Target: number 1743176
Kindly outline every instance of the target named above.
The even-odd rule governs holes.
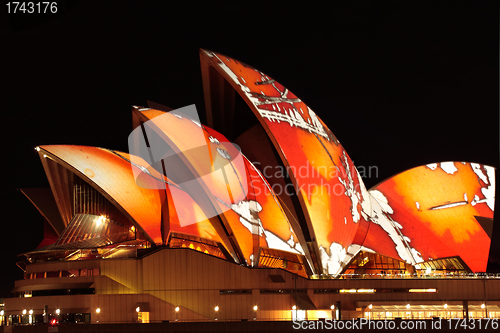
[[[471,330],[479,329],[477,330],[486,329],[484,330],[492,329],[494,330],[499,328],[498,319],[485,318],[487,319],[447,319],[449,329],[473,329]]]
[[[55,14],[58,10],[58,6],[57,2],[6,2],[7,10],[7,14],[14,14],[18,13],[23,14],[51,14],[49,13]]]

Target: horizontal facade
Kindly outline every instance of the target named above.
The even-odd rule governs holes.
[[[33,310],[33,317],[42,315],[46,305],[50,317],[60,308],[60,313],[88,313],[93,323],[138,322],[139,312],[148,312],[148,322],[177,321],[252,320],[289,320],[294,318],[294,305],[298,313],[309,319],[336,318],[338,308],[342,319],[366,317],[373,308],[380,310],[382,306],[395,309],[401,307],[415,318],[428,316],[421,313],[425,307],[433,307],[438,312],[445,311],[442,307],[446,304],[460,312],[459,308],[467,301],[471,312],[478,312],[482,303],[489,307],[488,316],[496,317],[500,316],[496,311],[500,302],[500,279],[492,278],[402,278],[314,280],[306,279],[281,269],[251,269],[189,249],[159,249],[141,258],[40,263],[29,265],[25,276],[30,277],[37,273],[39,278],[17,281],[15,290],[20,297],[5,299],[5,315],[18,320],[24,309]],[[93,293],[76,295],[35,296],[37,290],[54,290],[62,286],[69,288],[86,287],[93,289]],[[69,271],[87,274],[90,270],[99,274],[82,276],[42,278],[40,273],[63,271]],[[420,292],[423,290],[435,290],[435,292]],[[406,304],[410,304],[410,310],[406,310]]]

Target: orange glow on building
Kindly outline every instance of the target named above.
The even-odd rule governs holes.
[[[36,147],[50,185],[50,191],[26,190],[22,191],[44,216],[44,241],[34,250],[23,254],[18,264],[25,278],[17,282],[5,310],[11,323],[27,324],[27,320],[57,324],[59,319],[90,323],[183,321],[266,320],[373,318],[430,318],[448,316],[477,318],[500,318],[500,278],[494,275],[486,284],[486,268],[493,230],[495,175],[494,167],[468,162],[441,162],[409,169],[367,190],[349,155],[326,125],[302,100],[267,75],[240,62],[217,53],[200,50],[208,127],[189,115],[186,108],[170,111],[132,107],[133,128],[129,138],[129,153],[87,146],[47,145]],[[238,124],[239,111],[249,124]],[[470,294],[468,290],[481,290],[483,295]]]

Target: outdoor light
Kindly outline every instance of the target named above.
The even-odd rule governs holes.
[[[335,305],[331,305],[330,309],[333,310],[335,309]]]
[[[180,308],[178,306],[175,308],[175,312],[179,312]],[[217,310],[216,309],[216,311],[217,311]]]
[[[4,310],[0,310],[0,316],[4,316]]]
[[[292,310],[296,310],[296,306],[294,306],[296,305],[292,306]]]
[[[406,307],[408,309],[410,309],[410,304],[407,304]]]
[[[217,312],[218,310],[219,312],[219,306],[215,306],[214,310]]]
[[[101,311],[100,307],[99,309],[98,307],[96,310],[96,314],[97,312],[99,314]]]
[[[447,309],[448,308],[448,304],[444,304],[444,308]]]
[[[254,311],[257,311],[258,310],[258,306],[256,304],[253,308]]]
[[[40,148],[38,147],[35,148],[36,151],[40,151]]]
[[[60,313],[60,309],[56,309],[56,314],[59,315]]]
[[[22,314],[25,315],[26,315],[27,310],[25,309],[23,309]]]
[[[371,310],[373,306],[372,304],[371,304],[367,307]]]
[[[31,315],[33,314],[33,310],[31,308],[29,311],[30,316]]]
[[[485,308],[485,304],[483,304],[485,303],[481,304],[481,308],[484,309]]]
[[[103,221],[104,221],[105,217],[106,216],[101,215],[96,221],[96,225],[99,226],[100,226]]]
[[[136,307],[136,312],[140,312],[140,307]]]

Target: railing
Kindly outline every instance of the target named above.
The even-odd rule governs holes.
[[[425,273],[403,274],[384,274],[380,273],[374,274],[358,274],[351,273],[339,275],[338,279],[441,279],[445,278],[460,279],[500,279],[500,273]]]

